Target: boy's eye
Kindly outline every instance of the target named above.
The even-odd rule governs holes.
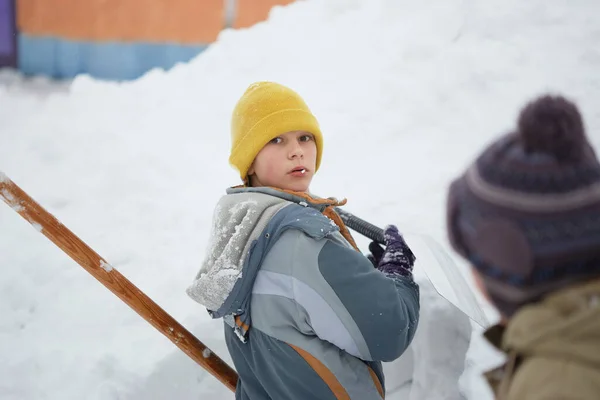
[[[313,140],[313,136],[311,135],[304,135],[300,137],[300,141],[303,142],[307,142]]]
[[[277,144],[281,143],[283,139],[281,137],[277,137],[273,139],[268,143]]]

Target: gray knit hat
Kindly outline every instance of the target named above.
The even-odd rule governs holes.
[[[539,300],[547,293],[574,282],[600,277],[600,165],[586,137],[582,119],[575,105],[562,97],[544,96],[528,104],[520,113],[517,130],[500,138],[485,150],[460,178],[451,184],[448,199],[447,227],[452,246],[478,270],[493,302],[504,315],[510,316],[523,304]]]

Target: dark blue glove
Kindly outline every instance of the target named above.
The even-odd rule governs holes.
[[[411,276],[414,264],[416,258],[402,236],[399,232],[397,227],[393,225],[388,225],[384,231],[384,239],[386,247],[378,263],[377,268],[382,272],[388,274],[399,274],[405,276]],[[370,249],[373,253],[373,249],[369,246]]]

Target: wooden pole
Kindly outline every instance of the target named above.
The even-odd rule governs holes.
[[[236,371],[233,369],[127,279],[53,216],[49,213],[4,174],[0,171],[0,196],[12,209],[18,213],[112,292],[202,367],[233,391],[235,391],[238,377]]]

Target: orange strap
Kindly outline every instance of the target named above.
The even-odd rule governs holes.
[[[323,363],[306,351],[298,347],[288,343],[309,365],[327,385],[338,400],[351,400],[351,399],[346,390],[335,376]]]
[[[332,372],[320,361],[304,349],[287,343],[291,347],[300,355],[328,386],[333,393],[336,399],[350,399],[350,398],[346,390]],[[381,383],[375,372],[367,365],[368,370],[376,388],[382,399],[386,397]]]
[[[367,367],[371,376],[372,379],[377,389],[377,390],[382,398],[385,398],[385,396],[382,385],[378,377],[371,367],[367,365]]]
[[[235,316],[235,322],[237,326],[245,330],[246,331],[248,331],[250,327],[248,325],[241,321],[241,319],[239,316]]]
[[[339,215],[335,212],[334,207],[337,206],[344,206],[348,201],[345,199],[341,201],[331,198],[324,199],[322,198],[314,198],[308,194],[303,192],[298,192],[286,190],[281,191],[306,199],[308,203],[319,205],[326,205],[326,206],[322,213],[333,221],[339,228],[342,235],[352,246],[355,250],[360,251],[350,232]]]
[[[333,206],[328,206],[323,210],[323,214],[333,220],[339,228],[342,235],[353,247],[355,250],[360,251],[353,238],[350,232],[339,215],[334,210]]]

